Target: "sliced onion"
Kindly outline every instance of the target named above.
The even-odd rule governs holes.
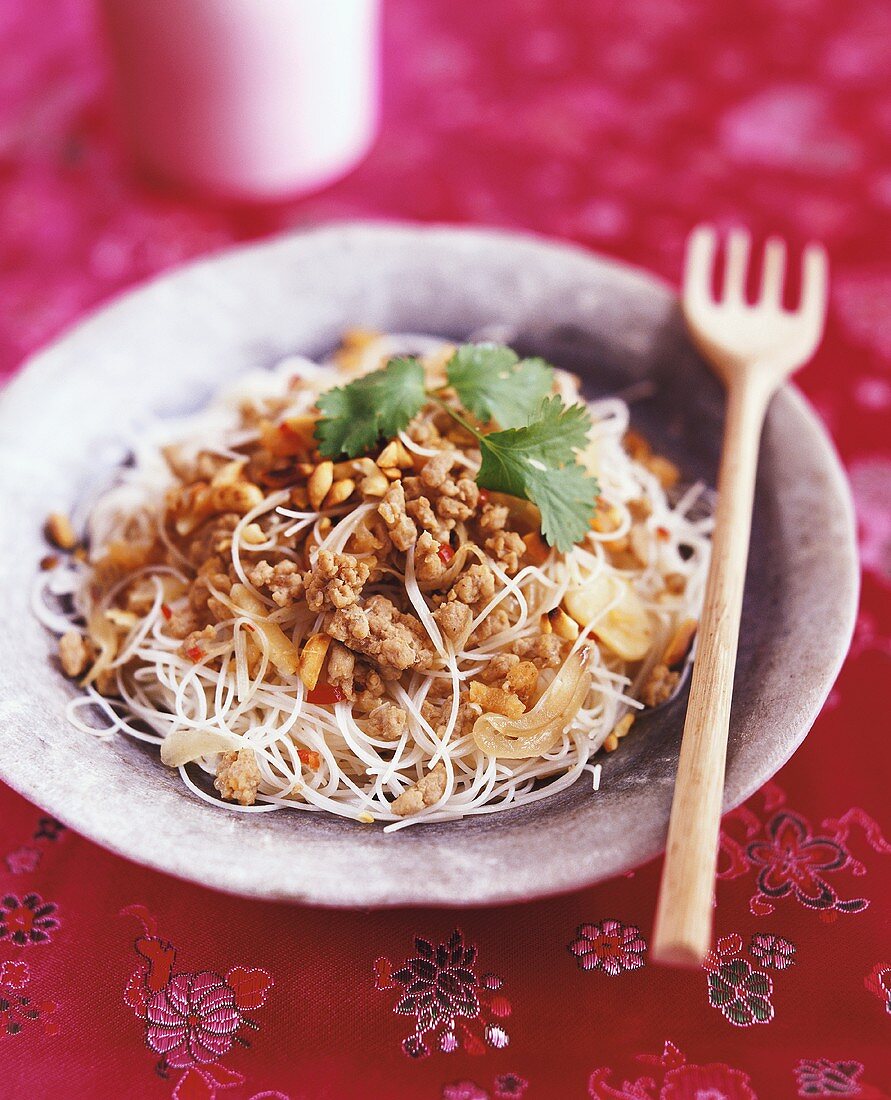
[[[160,748],[161,761],[169,767],[178,767],[202,757],[220,752],[237,750],[245,747],[242,738],[230,733],[206,729],[177,729],[170,733],[162,742]]]
[[[515,720],[496,714],[483,714],[474,723],[472,735],[479,748],[488,755],[506,759],[526,759],[539,756],[551,750],[581,707],[590,688],[592,677],[587,668],[588,650],[584,649],[571,654],[538,702],[530,711]]]
[[[268,642],[269,660],[283,676],[295,676],[299,665],[299,652],[278,624],[267,620],[268,610],[265,604],[243,585],[235,583],[231,590],[230,597],[234,606],[251,617],[258,631],[262,632]]]

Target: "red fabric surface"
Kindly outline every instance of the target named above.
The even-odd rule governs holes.
[[[887,699],[891,649],[891,457],[888,449],[891,396],[891,82],[891,8],[882,0],[767,0],[729,5],[696,0],[588,0],[392,0],[387,9],[384,131],[368,160],[352,175],[319,195],[264,210],[209,205],[150,189],[130,175],[115,139],[87,0],[48,0],[0,8],[0,369],[10,373],[27,353],[114,292],[194,255],[294,225],[356,215],[461,221],[531,229],[581,242],[678,280],[684,234],[701,218],[827,242],[833,265],[832,310],[827,341],[800,381],[838,442],[857,498],[865,573],[862,608],[853,649],[831,698],[802,750],[763,791],[725,821],[718,891],[716,955],[701,972],[679,973],[651,966],[647,952],[660,865],[567,897],[508,909],[457,912],[329,913],[228,898],[133,866],[54,825],[12,792],[0,788],[0,1094],[17,1097],[352,1098],[621,1097],[638,1100],[743,1100],[805,1096],[891,1097],[891,868]],[[454,1031],[423,1002],[436,981],[456,1017]],[[417,997],[406,1003],[406,985],[419,976]]]

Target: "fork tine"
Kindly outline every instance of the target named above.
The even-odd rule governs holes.
[[[723,292],[722,296],[724,300],[736,302],[745,302],[745,288],[751,239],[749,232],[742,228],[736,228],[729,233],[727,247]]]
[[[777,307],[781,307],[786,260],[786,246],[784,241],[777,237],[770,237],[766,243],[764,254],[760,295],[760,301],[765,304]]]
[[[705,305],[712,301],[711,280],[717,244],[717,237],[714,228],[707,224],[700,224],[688,236],[684,269],[683,298],[687,308]]]
[[[798,313],[821,332],[825,318],[827,299],[828,261],[826,250],[821,244],[811,243],[804,250],[802,262],[802,287]]]

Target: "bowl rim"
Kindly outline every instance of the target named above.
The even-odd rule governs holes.
[[[399,890],[389,884],[386,895],[346,900],[342,893],[292,883],[260,889],[237,875],[228,877],[217,869],[211,882],[188,860],[172,867],[169,855],[150,844],[123,843],[111,822],[70,797],[70,792],[41,789],[41,774],[18,761],[0,757],[0,779],[84,836],[116,854],[175,877],[238,895],[342,908],[421,905],[448,908],[505,904],[569,892],[646,863],[664,850],[664,837],[636,847],[622,865],[609,868],[606,875],[579,875],[566,870],[548,877],[541,890],[515,889],[503,881],[494,889],[473,892],[454,900],[442,901],[420,886],[403,883]],[[217,251],[144,281],[103,302],[25,361],[0,393],[0,427],[10,395],[54,372],[54,354],[60,346],[83,335],[156,285],[170,285],[206,268],[295,247],[315,238],[371,234],[420,241],[462,238],[495,245],[521,244],[538,252],[584,262],[605,271],[614,282],[666,297],[677,305],[677,294],[668,282],[644,269],[541,234],[458,225],[385,222],[364,219],[328,223]],[[845,571],[836,606],[840,622],[831,650],[812,678],[820,684],[790,740],[774,742],[759,774],[725,792],[725,812],[744,801],[783,766],[804,740],[831,689],[847,653],[855,623],[860,582],[853,503],[840,458],[825,427],[797,387],[787,383],[774,398],[789,413],[807,422],[815,437],[815,457],[842,512],[843,546],[837,556]]]

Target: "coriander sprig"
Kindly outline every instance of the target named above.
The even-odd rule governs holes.
[[[446,365],[447,383],[465,409],[481,423],[498,427],[484,432],[471,424],[441,393],[425,389],[423,367],[415,358],[392,358],[385,367],[321,395],[317,401],[322,414],[315,431],[320,452],[327,457],[356,457],[372,449],[381,438],[389,438],[402,431],[427,402],[436,402],[477,439],[483,460],[476,479],[479,486],[530,501],[540,509],[542,535],[548,543],[565,552],[585,535],[598,496],[598,484],[576,460],[576,452],[584,448],[591,425],[590,414],[584,404],[566,406],[558,396],[548,396],[553,387],[554,369],[541,359],[521,359],[509,348],[492,344],[469,344],[459,347]]]

